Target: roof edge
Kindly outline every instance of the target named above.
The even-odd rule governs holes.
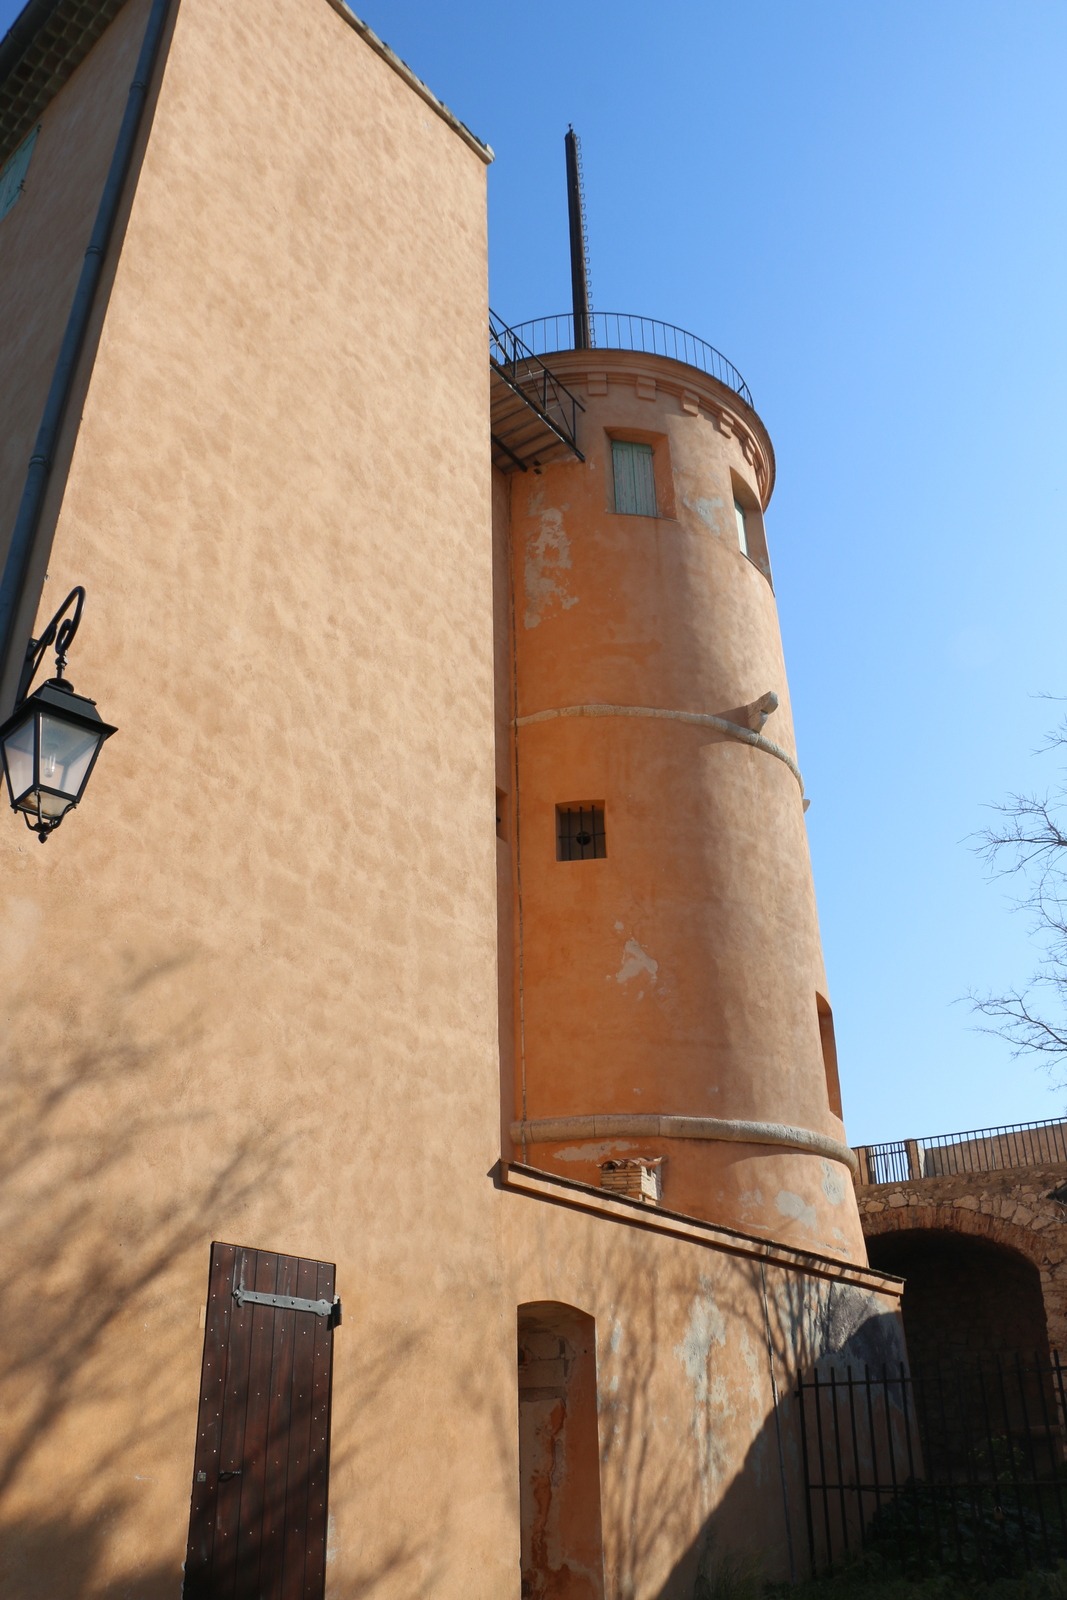
[[[902,1295],[904,1280],[891,1273],[817,1250],[791,1245],[659,1206],[649,1206],[636,1199],[596,1187],[569,1176],[502,1158],[490,1172],[496,1187],[635,1225],[645,1231],[666,1234],[729,1254],[751,1257],[771,1265],[859,1287],[895,1299]]]
[[[29,0],[0,41],[0,166],[5,165],[125,5],[127,0]]]
[[[0,40],[0,85],[4,82],[17,62],[21,59],[37,34],[61,4],[61,0],[30,0]]]
[[[359,34],[375,53],[381,57],[480,158],[487,166],[494,161],[495,155],[491,147],[481,141],[433,93],[429,88],[374,31],[355,14],[343,0],[327,0],[332,9]]]

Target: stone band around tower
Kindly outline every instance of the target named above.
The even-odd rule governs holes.
[[[515,1144],[540,1144],[571,1140],[585,1141],[608,1138],[665,1138],[721,1141],[771,1145],[822,1156],[845,1165],[855,1177],[858,1173],[858,1160],[853,1150],[842,1142],[808,1129],[773,1123],[676,1115],[640,1114],[603,1114],[540,1119],[513,1122],[509,1129]]]
[[[587,704],[543,711],[515,718],[514,726],[518,728],[559,718],[584,717],[630,717],[671,720],[708,728],[762,750],[783,762],[795,777],[803,794],[804,782],[799,769],[788,753],[779,746],[753,730],[715,715],[645,707],[598,704]]]

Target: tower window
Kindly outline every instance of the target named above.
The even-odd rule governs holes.
[[[823,995],[816,993],[816,1006],[828,1099],[831,1111],[840,1119],[843,1114],[838,1070],[837,1053],[832,1012],[828,1002]]]
[[[612,440],[612,457],[614,481],[615,509],[617,513],[641,515],[654,517],[658,515],[657,509],[653,463],[653,447],[646,443]]]
[[[603,805],[588,802],[557,806],[557,860],[565,861],[606,858],[606,842]]]
[[[750,555],[747,531],[745,510],[739,501],[735,498],[734,507],[740,551],[747,556]]]
[[[38,124],[0,170],[0,220],[13,208],[22,191],[25,177],[40,128]]]

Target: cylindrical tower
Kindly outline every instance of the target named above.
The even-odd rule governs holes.
[[[551,371],[583,404],[579,441],[585,459],[554,462],[510,476],[513,615],[517,1020],[515,1158],[594,1185],[642,1178],[641,1169],[605,1170],[606,1162],[642,1161],[646,1193],[659,1178],[663,1207],[794,1244],[865,1260],[845,1137],[785,672],[763,522],[775,475],[770,437],[745,398],[695,365],[658,354],[599,348],[546,355]]]

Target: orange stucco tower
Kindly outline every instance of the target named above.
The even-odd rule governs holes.
[[[605,1162],[641,1160],[668,1209],[864,1260],[844,1137],[835,1056],[781,643],[763,520],[775,479],[772,445],[738,375],[707,346],[647,323],[596,318],[596,348],[553,350],[570,319],[518,329],[582,406],[575,455],[510,475],[516,985],[516,1085],[512,1134],[518,1159],[590,1183],[603,1183]]]

